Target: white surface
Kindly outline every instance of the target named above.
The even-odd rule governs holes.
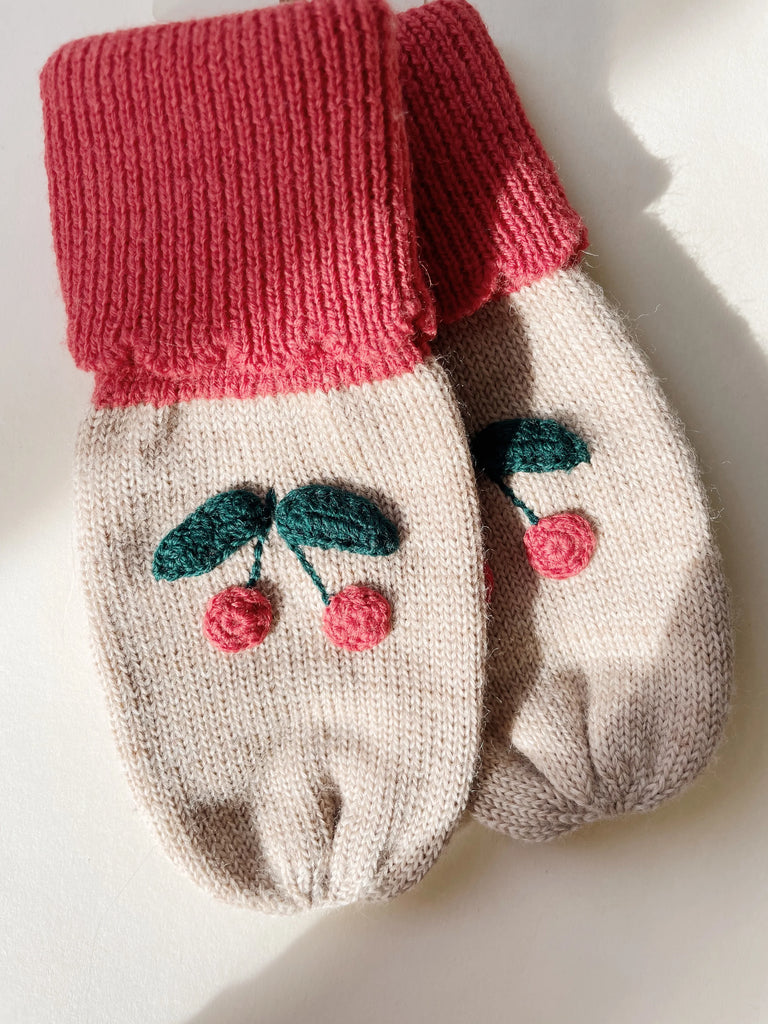
[[[166,863],[132,805],[113,751],[101,690],[89,655],[82,598],[76,585],[70,487],[73,438],[90,393],[88,378],[74,369],[63,346],[64,324],[49,236],[36,73],[50,51],[71,37],[152,21],[151,0],[29,0],[25,5],[4,0],[0,13],[2,36],[0,131],[3,343],[0,373],[0,455],[2,470],[0,589],[2,833],[0,848],[0,1019],[15,1024],[234,1024],[303,1022],[345,1024],[512,1022],[523,1024],[749,1024],[768,1021],[768,801],[766,797],[768,698],[762,675],[768,662],[768,483],[764,468],[768,420],[768,256],[766,88],[768,25],[764,0],[480,0],[479,5],[512,71],[527,109],[562,173],[569,195],[591,227],[590,261],[599,280],[621,299],[698,448],[715,504],[725,506],[718,527],[738,612],[738,692],[727,741],[715,766],[683,798],[648,817],[601,824],[547,847],[525,847],[472,824],[463,830],[420,888],[390,905],[294,919],[272,919],[214,904]]]

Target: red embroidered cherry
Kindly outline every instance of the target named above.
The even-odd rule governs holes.
[[[388,601],[381,593],[369,587],[358,585],[352,585],[345,588],[334,596],[326,607],[323,617],[323,629],[330,640],[338,647],[352,651],[360,651],[370,649],[380,643],[390,632],[391,609]]]
[[[208,603],[203,622],[203,631],[208,640],[219,649],[228,653],[236,653],[261,644],[269,632],[272,622],[272,609],[269,599],[260,591],[251,587],[233,586],[215,595]]]
[[[562,580],[577,575],[588,565],[595,548],[596,540],[592,527],[584,517],[576,513],[566,512],[542,518],[525,532],[524,540],[529,562],[536,571],[547,578]]]
[[[487,604],[490,604],[493,594],[495,586],[495,582],[493,572],[489,563],[490,562],[485,561],[483,567],[485,590],[485,600]]]

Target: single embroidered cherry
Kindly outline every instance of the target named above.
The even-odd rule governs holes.
[[[390,633],[391,619],[391,607],[386,598],[375,589],[360,585],[349,585],[331,598],[323,615],[323,629],[330,640],[337,646],[346,650],[355,651],[367,650],[379,644]]]
[[[582,463],[590,463],[589,451],[583,440],[556,421],[535,419],[510,419],[491,423],[472,437],[471,446],[474,462],[525,515],[530,524],[524,536],[524,542],[529,562],[535,571],[548,578],[562,580],[577,575],[589,564],[596,545],[595,534],[589,522],[576,512],[565,512],[541,518],[519,498],[505,480],[516,473],[547,473],[559,471],[569,472]],[[493,580],[486,571],[486,592],[488,601],[493,589]]]
[[[483,566],[485,593],[485,600],[488,605],[491,602],[495,586],[494,575],[489,562],[485,561]]]
[[[397,526],[385,517],[375,504],[362,496],[327,485],[308,485],[288,493],[278,505],[275,519],[277,530],[319,592],[324,605],[323,628],[326,635],[336,646],[349,651],[365,651],[379,644],[390,632],[391,609],[388,601],[381,593],[367,586],[350,585],[333,595],[329,593],[320,576],[304,552],[304,547],[326,550],[340,550],[361,555],[380,557],[393,554],[400,547]]]
[[[577,575],[588,565],[595,548],[596,540],[592,527],[583,516],[572,512],[566,512],[539,519],[537,523],[529,527],[524,536],[524,542],[529,562],[536,571],[547,578],[561,580]]]
[[[252,587],[233,586],[211,597],[203,619],[203,631],[208,640],[219,649],[228,653],[237,653],[259,645],[263,642],[269,632],[272,622],[272,608],[269,600],[264,593]]]

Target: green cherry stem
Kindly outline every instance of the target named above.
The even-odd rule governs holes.
[[[522,510],[532,525],[537,525],[539,521],[539,517],[521,500],[515,494],[512,489],[501,481],[496,481],[499,487],[502,491],[515,505]]]
[[[318,574],[299,547],[286,542],[288,547],[296,557],[304,571],[306,572],[318,590],[323,601],[326,606],[330,604],[330,597]]]
[[[256,542],[254,550],[254,560],[253,565],[246,588],[250,589],[254,588],[260,579],[262,556],[264,544],[264,540],[260,538]]]
[[[266,535],[257,539],[254,549],[254,561],[246,588],[250,589],[254,588],[260,579],[262,558],[263,550],[266,539]],[[265,509],[268,519],[267,535],[272,523],[276,506],[276,495],[274,489],[270,488],[265,497]]]

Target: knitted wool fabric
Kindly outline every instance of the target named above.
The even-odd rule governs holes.
[[[512,82],[477,13],[463,0],[439,0],[401,16],[402,80],[408,106],[417,222],[442,324],[437,343],[454,378],[475,455],[493,580],[490,610],[486,735],[473,800],[474,813],[483,823],[524,839],[546,839],[597,818],[651,808],[689,783],[711,756],[727,714],[731,668],[730,634],[726,590],[692,451],[657,384],[615,312],[577,264],[587,239],[581,222],[569,207],[550,161],[522,112]]]
[[[202,886],[232,902],[278,912],[389,898],[413,885],[431,865],[467,803],[478,745],[484,653],[482,553],[472,465],[452,392],[423,342],[435,320],[416,257],[394,19],[380,0],[320,0],[226,17],[122,32],[68,44],[49,60],[41,75],[53,232],[74,360],[95,375],[94,407],[82,427],[77,454],[77,490],[84,576],[96,645],[117,739],[133,790],[170,855]]]

